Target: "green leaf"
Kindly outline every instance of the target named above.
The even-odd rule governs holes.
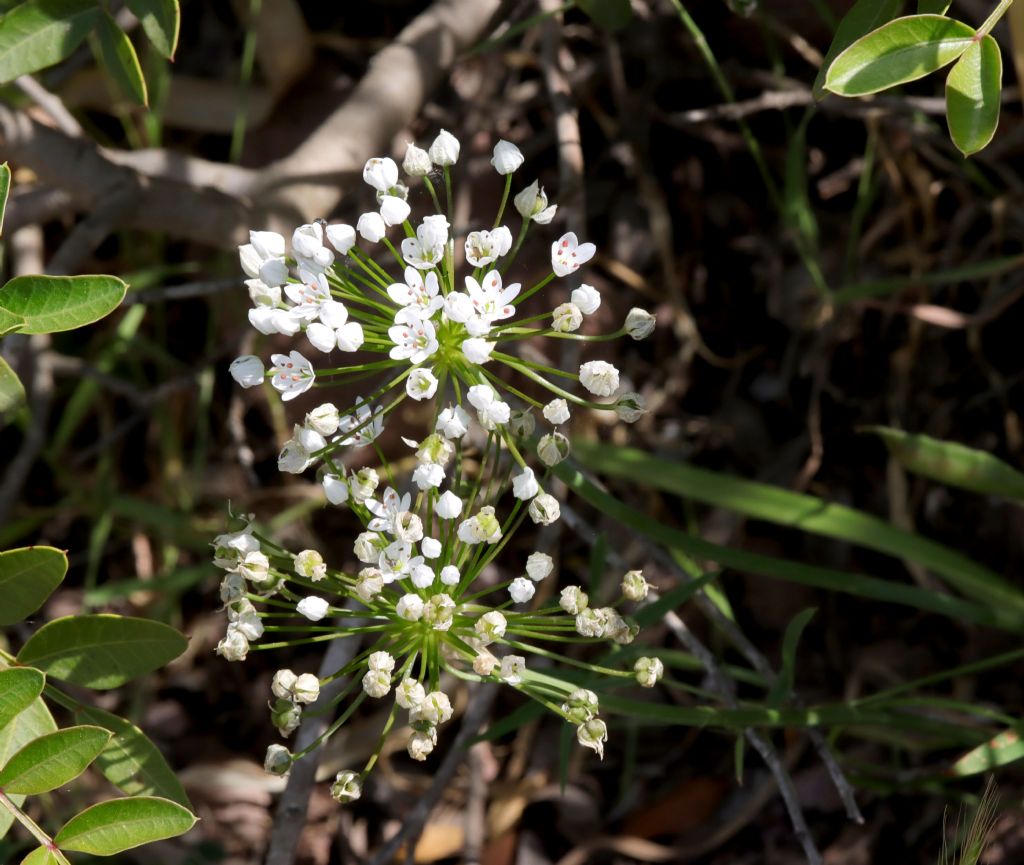
[[[99,58],[105,70],[117,84],[124,95],[143,105],[147,105],[148,99],[146,84],[138,58],[130,39],[117,25],[109,13],[103,12],[96,31],[99,45]]]
[[[598,25],[605,30],[614,31],[624,28],[631,22],[633,15],[630,0],[576,0],[576,5]]]
[[[21,316],[10,312],[0,307],[0,336],[16,331],[25,326],[25,319]]]
[[[970,45],[975,35],[975,30],[962,22],[936,15],[916,15],[896,19],[856,41],[841,53],[830,66],[826,78],[825,88],[842,96],[859,96],[873,93],[926,76],[957,59]]]
[[[0,83],[11,81],[21,75],[31,73],[55,64],[69,56],[95,26],[101,13],[95,0],[29,0],[14,8],[0,19]]]
[[[103,802],[88,808],[67,822],[53,839],[61,849],[103,856],[110,856],[151,842],[184,834],[195,824],[196,818],[179,804],[157,797],[132,797]]]
[[[15,410],[25,403],[26,397],[23,385],[17,375],[4,358],[0,357],[0,426],[3,426],[3,416]],[[2,611],[0,611],[0,618],[4,617]]]
[[[56,731],[33,740],[18,751],[0,771],[0,787],[7,793],[34,795],[51,791],[68,783],[81,774],[93,761],[104,748],[111,736],[109,730],[93,726],[77,726]]]
[[[11,756],[27,743],[38,737],[55,731],[57,727],[49,710],[41,697],[37,697],[9,723],[0,725],[0,767],[4,764]],[[0,809],[0,840],[4,837],[13,822],[13,816],[5,809]],[[18,806],[24,801],[24,795],[15,794],[10,797]],[[0,658],[0,669],[6,665]],[[18,671],[23,668],[10,668]]]
[[[128,0],[127,4],[129,8],[139,19],[147,37],[159,53],[169,60],[173,60],[178,41],[180,26],[180,15],[179,0]]]
[[[780,706],[784,704],[793,690],[795,676],[796,652],[799,642],[804,630],[816,613],[816,609],[812,608],[800,611],[788,624],[784,634],[782,652],[782,666],[778,677],[767,699],[767,705],[772,706]]]
[[[157,669],[180,655],[187,646],[187,639],[171,627],[155,621],[105,614],[64,617],[48,623],[31,636],[18,654],[18,663],[34,665],[52,677],[94,689],[103,690],[117,687],[129,680]]]
[[[918,14],[925,14],[944,15],[950,6],[953,0],[918,0],[917,7]]]
[[[45,683],[44,675],[38,670],[20,667],[0,670],[0,731],[5,728],[41,694]]]
[[[60,860],[58,860],[55,854],[49,849],[45,847],[38,847],[22,860],[21,865],[59,865]]]
[[[821,99],[825,94],[825,81],[826,75],[836,57],[857,40],[894,19],[902,9],[903,0],[857,0],[840,22],[832,42],[824,57],[813,87],[813,93],[816,99]]]
[[[5,162],[0,165],[0,236],[2,236],[3,222],[4,214],[9,193],[11,180],[11,172],[8,163]]]
[[[66,575],[68,565],[66,554],[62,551],[48,546],[36,546],[0,552],[0,597],[4,598],[0,610],[0,626],[7,626],[21,621],[38,610]]]
[[[956,551],[893,525],[882,519],[817,497],[694,467],[684,462],[661,458],[636,449],[611,447],[578,440],[573,442],[573,452],[581,462],[602,475],[622,477],[699,502],[723,508],[754,518],[832,538],[920,564],[935,572],[968,597],[994,605],[1011,607],[1024,615],[1024,593],[1000,576]]]
[[[998,42],[990,35],[986,35],[983,39],[970,45],[951,70],[946,83],[946,98],[947,120],[951,137],[957,148],[966,156],[978,152],[989,144],[998,126],[1002,79],[1002,60]]]
[[[186,807],[190,807],[190,802],[180,782],[154,743],[136,726],[127,720],[98,708],[84,707],[75,713],[75,722],[95,724],[111,731],[114,735],[96,761],[96,765],[108,780],[124,792],[133,795],[152,795],[172,800]]]
[[[881,437],[893,458],[908,471],[948,485],[979,493],[1024,500],[1024,474],[988,453],[959,444],[883,426],[861,427],[862,432],[874,433]]]
[[[127,285],[117,277],[102,275],[70,276],[48,276],[29,275],[14,278],[0,289],[0,331],[3,330],[4,312],[25,320],[20,329],[22,333],[52,333],[78,328],[104,318],[121,303],[127,291]]]
[[[986,742],[974,748],[955,761],[949,771],[950,774],[959,777],[983,773],[1019,760],[1024,758],[1024,742],[1021,735],[1024,730],[1023,726],[1005,730]]]

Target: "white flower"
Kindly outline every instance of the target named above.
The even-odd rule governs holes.
[[[268,286],[259,279],[247,279],[245,283],[248,289],[249,295],[251,300],[255,306],[277,307],[281,303],[282,297],[282,292],[280,286]]]
[[[581,724],[586,722],[597,716],[599,709],[599,701],[597,696],[593,691],[586,689],[577,689],[570,693],[566,701],[562,703],[561,709],[574,723]]]
[[[524,163],[524,156],[516,145],[503,139],[498,141],[494,148],[491,163],[500,175],[509,175],[519,168]]]
[[[353,499],[359,503],[363,503],[371,497],[379,485],[379,475],[373,468],[365,467],[349,478],[349,483]]]
[[[634,663],[634,669],[638,683],[642,686],[650,688],[654,686],[662,677],[664,673],[664,666],[661,660],[657,658],[645,657],[641,657]]]
[[[380,502],[373,500],[367,500],[366,507],[376,517],[370,520],[367,526],[370,531],[379,532],[395,533],[395,522],[399,515],[410,510],[411,496],[408,492],[402,497],[393,488],[388,487],[385,491]]]
[[[422,702],[425,697],[425,690],[423,685],[419,682],[411,678],[407,677],[395,688],[395,695],[396,703],[402,708],[408,710],[417,706]]]
[[[445,471],[443,466],[435,463],[422,463],[413,471],[412,480],[421,491],[438,488],[445,478]]]
[[[406,380],[406,391],[410,397],[418,401],[431,398],[436,392],[438,385],[438,380],[428,368],[415,368]]]
[[[309,361],[297,351],[291,351],[288,355],[278,354],[272,354],[271,359],[273,365],[272,371],[271,385],[282,394],[282,401],[288,401],[307,391],[313,384],[315,376],[313,368]]]
[[[415,587],[422,589],[428,588],[435,581],[435,573],[430,567],[424,564],[419,564],[411,569],[410,579]]]
[[[379,560],[381,537],[377,532],[367,531],[359,534],[354,544],[354,552],[358,560],[366,564],[376,563]]]
[[[305,424],[310,428],[322,436],[329,436],[337,432],[340,416],[337,407],[333,404],[328,402],[318,406],[306,414]]]
[[[296,607],[297,612],[309,620],[315,622],[322,620],[328,614],[329,606],[327,601],[322,598],[315,596],[310,596],[300,600]]]
[[[449,440],[460,439],[467,434],[470,419],[469,414],[460,406],[456,405],[447,407],[441,411],[435,424],[435,430]]]
[[[399,617],[407,621],[415,622],[421,620],[423,613],[423,600],[417,595],[409,593],[401,597],[396,605],[396,612]]]
[[[570,449],[569,440],[558,431],[542,436],[538,443],[537,452],[542,463],[549,468],[556,465],[568,457]]]
[[[422,539],[424,534],[422,520],[418,515],[410,511],[405,511],[397,515],[394,520],[393,528],[393,532],[397,540],[407,543],[415,543]]]
[[[641,340],[647,337],[654,331],[656,324],[656,317],[645,310],[635,307],[629,310],[624,323],[624,328],[630,337],[636,340]]]
[[[265,335],[278,334],[293,335],[299,332],[302,324],[301,319],[290,310],[270,308],[266,306],[260,306],[248,311],[248,318],[253,327],[259,332]]]
[[[590,260],[596,252],[596,246],[589,242],[580,244],[574,232],[568,232],[552,244],[551,251],[552,267],[556,276],[563,277],[575,272],[580,266]]]
[[[528,514],[535,524],[548,525],[558,520],[560,516],[560,507],[558,501],[549,494],[541,492],[533,498],[529,505]]]
[[[423,320],[410,315],[403,324],[397,324],[388,329],[389,338],[395,343],[388,355],[394,359],[407,359],[413,364],[422,363],[438,349],[438,342],[435,328],[432,322]]]
[[[593,313],[600,307],[601,301],[600,293],[592,286],[587,284],[581,284],[578,288],[574,289],[571,294],[571,302],[576,305],[583,314],[588,315]]]
[[[430,157],[427,151],[418,147],[413,143],[409,141],[402,167],[406,174],[415,177],[420,177],[425,176],[431,172],[433,167]]]
[[[461,348],[464,355],[469,362],[476,364],[483,364],[487,362],[496,343],[482,339],[484,338],[474,337],[464,340],[461,344]]]
[[[528,467],[523,467],[520,473],[513,477],[512,481],[513,485],[513,494],[515,498],[525,501],[534,498],[540,491],[540,486],[536,479],[532,468]]]
[[[433,163],[439,166],[445,166],[453,164],[458,160],[460,149],[460,144],[454,136],[442,128],[429,149],[429,156]]]
[[[389,693],[391,686],[391,677],[389,673],[384,671],[376,671],[371,669],[366,672],[362,679],[362,687],[365,693],[369,696],[377,699],[382,698]]]
[[[342,416],[339,423],[339,430],[341,434],[337,440],[341,445],[361,447],[371,443],[383,432],[383,422],[382,409],[372,410],[361,397],[357,399],[355,412]]]
[[[251,602],[245,598],[227,607],[229,622],[229,632],[233,630],[239,633],[250,641],[258,640],[263,634],[264,627],[255,608]]]
[[[347,255],[355,244],[356,240],[356,230],[351,226],[347,224],[334,224],[327,227],[325,232],[327,239],[341,255]]]
[[[603,760],[604,744],[608,737],[606,724],[598,718],[594,718],[582,724],[577,728],[577,739],[580,744],[595,751],[599,757]]]
[[[551,401],[543,407],[542,411],[543,415],[548,422],[556,425],[566,423],[570,418],[570,412],[566,400],[559,398]]]
[[[248,590],[244,577],[240,574],[236,573],[228,573],[221,582],[220,587],[220,598],[225,605],[240,600]]]
[[[480,649],[473,661],[473,668],[474,672],[481,676],[486,677],[490,676],[495,668],[498,664],[498,659],[486,649]]]
[[[265,370],[261,359],[252,355],[237,357],[230,365],[229,371],[233,379],[244,388],[256,387],[263,383]]]
[[[317,550],[307,549],[296,555],[294,561],[294,566],[296,574],[316,582],[327,577],[327,567],[322,555]]]
[[[292,247],[296,260],[300,267],[321,272],[330,267],[335,259],[334,253],[323,246],[324,228],[318,223],[310,223],[298,227],[294,232],[292,238]]]
[[[578,586],[567,586],[561,590],[559,604],[564,611],[571,615],[578,615],[588,608],[589,596]]]
[[[516,577],[509,586],[509,593],[512,599],[516,603],[527,603],[534,595],[536,590],[533,582],[523,577]]]
[[[525,657],[514,655],[507,655],[501,659],[500,670],[500,677],[506,684],[515,685],[522,683],[522,673],[525,669]]]
[[[229,629],[225,636],[218,644],[216,648],[216,654],[223,657],[228,661],[244,661],[247,656],[249,648],[249,641],[241,634],[237,630]]]
[[[378,569],[370,568],[361,570],[357,578],[355,589],[356,593],[364,603],[369,603],[379,596],[383,589],[384,583],[383,578]]]
[[[450,490],[443,493],[439,498],[435,506],[435,513],[442,519],[449,520],[457,518],[462,512],[463,504],[462,500]]]
[[[310,704],[315,703],[319,696],[320,690],[320,683],[318,678],[313,674],[307,673],[298,676],[291,689],[295,702],[306,704]]]
[[[585,608],[576,615],[575,626],[577,633],[584,637],[591,638],[604,637],[608,622],[604,609]]]
[[[482,267],[495,261],[508,253],[512,245],[512,236],[510,231],[505,225],[489,231],[484,230],[469,232],[465,242],[466,260],[474,267]]]
[[[432,753],[435,747],[436,732],[432,737],[430,733],[416,730],[411,735],[407,745],[407,752],[412,759],[422,762]]]
[[[449,595],[440,593],[432,596],[427,602],[424,607],[423,621],[429,624],[434,630],[445,631],[449,630],[453,621],[456,605]]]
[[[265,756],[264,765],[264,771],[272,775],[284,777],[288,774],[292,764],[292,755],[286,747],[278,744],[273,744],[269,746]]]
[[[458,538],[465,543],[472,545],[480,543],[494,544],[498,542],[502,536],[500,523],[495,516],[494,506],[485,506],[474,516],[464,521],[459,525],[457,533]]]
[[[391,654],[385,651],[372,652],[368,659],[368,668],[373,671],[384,671],[389,673],[393,671],[395,666],[395,659]]]
[[[591,393],[597,396],[605,397],[613,395],[619,386],[619,373],[615,366],[605,361],[598,360],[587,362],[581,365],[579,373],[581,384]]]
[[[441,583],[447,586],[455,586],[459,584],[461,577],[459,569],[453,565],[446,565],[441,569],[440,576]]]
[[[446,217],[441,214],[425,217],[417,229],[415,238],[406,237],[401,244],[402,256],[407,263],[418,269],[431,270],[442,260],[447,242],[449,225]]]
[[[471,276],[465,276],[466,295],[456,292],[449,294],[445,301],[445,312],[451,320],[464,323],[471,336],[483,336],[489,331],[494,322],[506,319],[515,314],[515,308],[512,302],[520,293],[521,287],[518,282],[503,288],[501,274],[496,269],[484,274],[481,283]]]
[[[269,577],[269,558],[260,551],[253,551],[245,554],[244,559],[237,565],[237,573],[244,579],[257,584],[267,582]]]
[[[424,699],[412,713],[415,717],[411,716],[414,721],[425,721],[432,725],[444,723],[451,719],[453,711],[449,697],[442,691],[434,691],[425,695]]]
[[[342,804],[348,803],[359,799],[361,795],[361,786],[358,775],[354,771],[346,770],[338,773],[335,780],[330,789],[331,798]]]
[[[491,611],[482,615],[475,623],[475,630],[479,637],[489,643],[502,638],[506,631],[507,625],[507,621],[504,615],[497,611]]]
[[[536,582],[542,581],[552,573],[554,566],[554,562],[550,555],[540,552],[534,552],[527,559],[526,568],[526,572],[529,578]]]
[[[336,337],[334,331],[322,323],[317,322],[309,325],[306,330],[306,335],[311,344],[321,352],[328,353],[333,350],[336,344]]]
[[[285,473],[299,474],[306,470],[315,459],[297,440],[291,439],[284,444],[278,458],[278,470]]]
[[[411,308],[419,318],[428,319],[444,305],[444,298],[440,294],[437,274],[433,271],[428,272],[425,277],[415,268],[410,266],[405,269],[404,276],[405,282],[391,284],[387,290],[389,297],[402,308]]]
[[[435,559],[439,557],[442,551],[442,547],[441,542],[437,539],[429,537],[424,537],[420,544],[420,550],[424,557],[430,559]]]
[[[375,157],[370,159],[365,163],[363,171],[363,178],[365,182],[379,192],[388,193],[398,182],[398,168],[395,162],[387,157],[381,158]]]
[[[392,195],[384,195],[380,201],[380,213],[386,225],[391,226],[402,224],[409,217],[411,210],[410,205],[402,198]]]
[[[386,225],[384,219],[379,213],[373,211],[362,214],[357,222],[356,229],[361,237],[371,243],[375,243],[381,240],[386,234]]]
[[[532,220],[540,224],[547,224],[551,222],[557,209],[557,205],[548,206],[548,198],[536,180],[514,197],[514,206],[524,220]]]
[[[250,231],[250,243],[239,248],[240,261],[242,268],[250,278],[258,278],[268,286],[279,286],[286,282],[288,277],[288,270],[285,260],[285,238],[276,232],[264,231]]]
[[[631,570],[624,575],[621,584],[621,588],[624,596],[628,599],[634,601],[641,601],[647,598],[649,590],[649,586],[640,570]]]
[[[468,398],[470,402],[477,410],[480,424],[484,429],[493,430],[498,425],[508,422],[510,415],[510,407],[498,398],[493,388],[488,385],[475,385],[468,389]]]
[[[574,303],[563,303],[554,309],[552,313],[552,329],[558,332],[574,332],[579,329],[582,323],[583,315],[580,309]]]
[[[389,584],[397,579],[401,579],[409,575],[412,569],[423,562],[423,556],[412,556],[412,543],[401,541],[395,541],[389,545],[382,551],[378,562],[385,584]]]

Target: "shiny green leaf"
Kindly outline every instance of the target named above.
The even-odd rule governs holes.
[[[118,687],[131,679],[157,669],[180,655],[187,646],[187,639],[171,627],[155,621],[104,614],[65,617],[48,623],[31,636],[18,654],[19,663],[36,666],[50,676],[90,688],[102,690]]]
[[[45,683],[44,675],[38,670],[20,667],[0,670],[0,729],[5,728],[41,694]]]
[[[57,728],[52,716],[41,697],[37,697],[8,723],[0,723],[0,766],[6,763],[10,756],[15,753],[25,744],[38,737],[55,731]],[[0,809],[0,839],[3,838],[13,823],[13,816],[5,809]],[[19,794],[13,794],[10,798],[19,806],[26,798]],[[0,658],[0,669],[5,665]],[[11,668],[18,671],[23,668]]]
[[[820,100],[825,94],[825,77],[832,63],[838,55],[857,40],[892,20],[899,14],[903,6],[903,0],[857,0],[840,22],[832,42],[824,57],[813,87],[814,97]]]
[[[11,81],[20,76],[54,65],[69,56],[94,27],[101,14],[96,0],[29,0],[15,7],[0,18],[0,83]]]
[[[118,26],[112,17],[106,11],[101,17],[96,31],[99,48],[99,58],[103,67],[124,95],[143,105],[147,104],[148,98],[146,84],[138,58],[130,39]]]
[[[966,156],[978,152],[989,144],[998,125],[1000,109],[1002,78],[1002,60],[998,42],[990,35],[986,35],[983,39],[971,45],[952,68],[946,82],[946,100],[947,120],[951,137],[957,148]]]
[[[99,856],[110,856],[151,842],[184,834],[195,824],[196,818],[186,809],[177,803],[157,797],[128,797],[99,803],[85,810],[67,822],[54,838],[55,843],[63,850],[87,853]]]
[[[63,729],[34,739],[13,755],[0,772],[0,787],[7,793],[34,795],[48,792],[64,785],[80,775],[93,761],[103,749],[111,735],[108,730],[93,726],[77,726]]]
[[[167,59],[173,60],[178,42],[180,26],[180,15],[179,0],[128,0],[127,4],[129,8],[139,19],[144,32],[156,50]]]
[[[0,333],[3,329],[5,312],[25,322],[20,328],[21,333],[51,333],[75,329],[94,322],[106,316],[120,304],[126,293],[127,285],[117,277],[102,275],[68,276],[51,276],[29,275],[14,278],[0,289]]]
[[[975,30],[964,23],[936,15],[915,15],[896,19],[856,41],[837,56],[827,71],[825,88],[842,96],[858,96],[870,94],[921,78],[954,61],[969,47],[975,36]]]
[[[0,598],[4,599],[0,607],[0,626],[7,626],[21,621],[37,611],[65,577],[68,565],[66,553],[53,547],[38,546],[17,549],[0,552]]]
[[[30,853],[21,861],[21,865],[59,865],[60,861],[56,856],[53,851],[45,847],[39,847]]]

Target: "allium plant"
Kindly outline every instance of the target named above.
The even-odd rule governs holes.
[[[285,402],[313,389],[365,380],[364,395],[345,408],[326,401],[307,413],[279,454],[280,471],[315,476],[328,503],[350,508],[364,526],[352,548],[362,568],[353,574],[331,566],[319,550],[288,551],[257,532],[249,517],[242,529],[216,538],[214,561],[227,572],[220,589],[230,623],[217,651],[230,661],[243,661],[248,652],[363,635],[363,648],[351,662],[325,679],[280,669],[272,681],[271,715],[282,736],[290,736],[324,684],[339,678],[348,682],[335,702],[348,704],[322,737],[298,755],[277,744],[267,752],[266,769],[279,775],[339,728],[366,699],[394,702],[383,733],[390,731],[400,711],[409,713],[409,756],[424,761],[436,747],[439,728],[452,717],[452,700],[442,689],[442,676],[505,682],[576,726],[578,742],[602,755],[607,732],[595,693],[530,673],[527,658],[585,667],[653,687],[663,672],[659,660],[642,657],[630,671],[601,668],[565,657],[550,645],[633,640],[637,631],[624,614],[625,605],[643,601],[649,587],[638,570],[623,577],[621,598],[612,606],[592,607],[581,586],[565,586],[550,604],[532,603],[538,584],[553,577],[555,562],[544,552],[504,556],[503,569],[521,574],[498,585],[481,578],[523,525],[549,525],[560,518],[559,501],[547,491],[551,468],[569,455],[569,440],[563,431],[573,408],[612,412],[631,423],[645,411],[639,394],[620,394],[619,370],[598,355],[571,372],[525,357],[516,344],[539,338],[597,343],[627,335],[640,340],[654,329],[654,316],[635,308],[611,335],[584,335],[577,331],[602,302],[592,285],[558,289],[556,280],[573,275],[595,255],[595,246],[567,232],[551,244],[550,273],[525,290],[509,274],[531,224],[548,225],[557,211],[536,180],[512,198],[520,223],[516,236],[503,222],[521,152],[506,140],[495,145],[492,165],[505,179],[501,204],[490,228],[470,231],[463,240],[465,267],[461,269],[451,228],[451,166],[459,159],[459,141],[443,130],[427,151],[410,144],[402,166],[410,183],[421,182],[435,210],[415,224],[397,163],[387,157],[368,160],[362,177],[375,190],[379,209],[361,215],[355,227],[318,221],[295,229],[288,252],[284,236],[257,230],[239,251],[253,305],[248,319],[260,333],[295,337],[295,348],[271,355],[269,368],[255,355],[233,361],[230,373],[243,388],[269,383]],[[402,438],[416,464],[411,474],[397,471],[376,441],[397,408],[407,400],[429,404],[432,422]],[[379,746],[362,771],[341,771],[331,791],[337,801],[354,801],[380,752]],[[380,468],[345,469],[342,453],[368,447]],[[546,288],[552,300],[543,313],[523,314],[524,302]],[[405,233],[396,245],[388,233]]]

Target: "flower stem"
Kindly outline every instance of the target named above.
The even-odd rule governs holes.
[[[984,36],[988,35],[995,26],[1008,10],[1015,0],[1001,0],[997,6],[989,16],[977,30],[976,38],[980,41]]]

